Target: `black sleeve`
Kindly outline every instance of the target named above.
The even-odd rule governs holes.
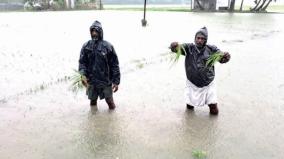
[[[189,45],[186,43],[182,43],[184,44],[180,44],[181,49],[181,53],[182,55],[186,55],[187,54],[189,49]]]
[[[117,55],[113,46],[110,47],[110,52],[108,58],[109,58],[108,60],[108,64],[110,68],[110,75],[112,83],[118,85],[120,84],[120,72],[119,61]]]
[[[87,75],[87,70],[88,64],[87,55],[85,51],[85,48],[87,44],[86,42],[81,49],[79,60],[79,70],[78,68],[79,72],[80,72],[84,75],[87,76],[88,74]]]
[[[207,45],[211,51],[210,55],[211,54],[215,54],[213,53],[221,52],[219,48],[216,47],[218,46],[212,45]]]

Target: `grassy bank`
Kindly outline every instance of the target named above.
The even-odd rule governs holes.
[[[184,12],[188,12],[192,11],[190,5],[147,5],[147,11],[173,11]],[[107,10],[121,10],[138,11],[143,11],[144,7],[144,5],[142,4],[140,5],[104,5],[104,9]],[[267,12],[271,12],[284,13],[284,5],[271,5],[267,8]],[[243,12],[249,12],[252,6],[243,6]],[[235,9],[236,12],[239,12],[240,6],[236,6]]]
[[[190,4],[186,5],[147,5],[147,11],[165,11],[184,12],[191,12],[192,10]],[[132,11],[143,11],[144,9],[144,5],[142,4],[140,5],[104,5],[103,9],[106,10],[113,10]],[[284,5],[277,5],[273,4],[275,5],[271,5],[267,8],[267,12],[279,13],[284,13]],[[26,11],[23,9],[19,9],[21,10],[0,10],[0,12],[21,12]],[[248,13],[246,12],[250,12],[250,8],[253,6],[243,6],[242,11],[243,12]],[[96,10],[94,9],[89,9],[91,8],[85,9],[81,9],[72,9],[64,10],[63,8],[64,11],[81,10]],[[236,6],[235,8],[235,12],[239,12],[240,6]],[[227,11],[223,11],[221,12],[225,12]]]
[[[191,6],[189,5],[147,5],[147,11],[172,11],[187,12],[191,11]],[[143,11],[144,9],[144,5],[142,4],[140,5],[104,5],[104,9],[109,10],[122,10],[139,11]]]

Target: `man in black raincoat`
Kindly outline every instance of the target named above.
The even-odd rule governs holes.
[[[181,46],[185,49],[181,49],[181,54],[185,56],[185,69],[187,78],[186,85],[185,95],[187,108],[193,110],[195,106],[201,106],[208,105],[210,110],[210,114],[217,115],[219,111],[217,104],[217,96],[215,88],[214,80],[215,74],[214,66],[210,67],[206,66],[206,63],[210,56],[215,53],[220,51],[216,46],[212,45],[207,45],[208,36],[208,32],[206,27],[199,29],[195,35],[194,43],[185,43],[180,45],[176,42],[171,42],[170,48],[173,52],[177,52],[177,47]],[[230,54],[227,52],[223,52],[223,57],[218,61],[221,63],[227,63],[230,59]]]
[[[115,109],[115,104],[113,98],[113,92],[116,92],[120,83],[120,71],[118,58],[114,48],[112,44],[108,42],[103,39],[103,31],[101,23],[99,21],[95,21],[90,27],[91,40],[87,41],[83,46],[80,53],[79,66],[79,71],[86,77],[87,81],[83,81],[84,85],[87,86],[87,94],[90,101],[90,106],[96,106],[98,97],[105,100],[109,107],[109,109]]]

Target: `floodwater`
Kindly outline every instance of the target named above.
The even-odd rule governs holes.
[[[27,158],[32,159],[79,159],[103,158],[112,159],[154,158],[165,159],[191,159],[193,150],[201,150],[207,153],[207,159],[275,159],[284,158],[284,134],[284,80],[284,56],[283,52],[284,26],[283,22],[284,14],[249,14],[148,12],[146,16],[149,25],[145,28],[141,27],[142,12],[110,11],[68,11],[66,12],[42,12],[0,13],[0,90],[0,158],[7,159]],[[185,84],[185,74],[183,66],[183,58],[175,65],[170,65],[167,48],[172,41],[185,42],[192,42],[195,33],[201,26],[207,26],[209,33],[208,43],[216,45],[222,50],[231,52],[232,58],[228,64],[216,64],[216,79],[220,112],[219,116],[211,116],[207,107],[199,107],[192,111],[186,110],[183,95]],[[109,111],[106,104],[103,100],[98,102],[98,107],[90,108],[88,100],[83,91],[75,94],[68,89],[70,85],[68,78],[72,73],[72,69],[77,68],[79,55],[82,44],[90,38],[88,29],[92,22],[97,19],[101,21],[104,29],[104,37],[113,44],[119,57],[122,75],[119,92],[115,93],[116,110]]]

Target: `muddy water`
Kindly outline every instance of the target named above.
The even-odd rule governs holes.
[[[282,43],[284,37],[282,20],[284,15],[278,14],[213,14],[152,12],[147,14],[149,25],[145,28],[141,27],[142,12],[115,12],[105,11],[101,12],[86,11],[82,12],[3,13],[0,14],[0,49],[1,87],[0,120],[0,158],[28,158],[32,159],[45,158],[115,158],[192,158],[192,150],[204,150],[207,154],[207,158],[214,159],[228,158],[232,159],[249,158],[257,159],[276,158],[283,158],[284,140],[283,112],[284,102],[283,62]],[[209,31],[209,38],[208,43],[217,45],[220,49],[229,51],[233,57],[230,63],[222,65],[217,64],[216,68],[220,113],[218,117],[210,116],[207,107],[196,108],[195,111],[186,111],[183,96],[185,81],[185,76],[182,59],[172,67],[164,54],[168,52],[167,47],[171,41],[192,42],[195,31],[203,26],[207,26]],[[122,77],[119,92],[115,94],[115,100],[118,107],[115,111],[109,111],[104,101],[99,101],[97,108],[91,108],[83,91],[75,95],[67,89],[71,85],[65,80],[72,72],[72,68],[76,68],[81,45],[89,38],[88,28],[93,19],[101,19],[105,32],[105,38],[113,43],[119,56],[122,73]]]

